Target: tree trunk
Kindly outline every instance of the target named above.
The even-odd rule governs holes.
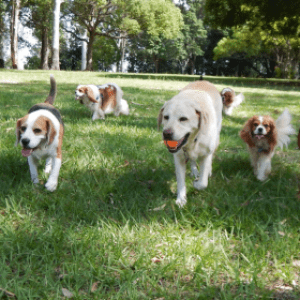
[[[53,14],[53,32],[52,51],[52,62],[51,69],[54,70],[60,70],[59,53],[59,22],[60,10],[61,0],[55,0],[55,2]]]
[[[48,62],[49,53],[48,42],[48,29],[46,28],[45,27],[42,31],[42,39],[41,56],[41,63],[40,68],[44,70],[48,70],[49,69]]]
[[[18,24],[19,16],[20,4],[20,0],[13,0],[12,3],[11,25],[11,55],[12,65],[13,69],[18,69]]]
[[[92,71],[93,69],[93,63],[92,65],[93,61],[92,59],[93,53],[93,45],[95,37],[95,36],[94,32],[90,32],[90,34],[87,50],[87,63],[86,70],[88,71]]]
[[[81,70],[85,70],[86,69],[87,61],[87,43],[84,41],[82,41],[82,45],[81,62]],[[87,39],[87,29],[85,29],[83,34],[82,38]]]

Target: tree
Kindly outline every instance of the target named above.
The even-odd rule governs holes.
[[[179,40],[177,44],[179,47],[179,59],[182,63],[182,73],[188,68],[193,76],[195,68],[195,63],[197,56],[204,54],[203,48],[207,37],[207,32],[204,27],[202,19],[203,19],[202,8],[203,10],[203,1],[184,0],[186,1],[180,1],[179,6],[183,16],[184,23]]]
[[[253,61],[260,61],[260,64],[264,66],[267,77],[271,77],[274,74],[275,60],[280,71],[281,76],[285,78],[289,76],[293,77],[298,71],[298,62],[300,58],[300,38],[294,37],[286,37],[281,34],[281,30],[277,31],[277,28],[280,22],[274,22],[272,30],[265,30],[258,26],[254,28],[246,25],[233,29],[233,33],[231,36],[225,37],[220,41],[214,51],[215,55],[214,59],[229,57],[235,54],[245,54],[245,59],[249,58]],[[257,71],[260,75],[264,75],[259,68],[253,64],[252,65],[248,62],[247,64]]]
[[[0,2],[0,68],[4,68],[4,53],[3,49],[4,45],[5,25],[4,21],[6,6],[4,2]]]
[[[25,25],[31,28],[35,29],[35,34],[41,41],[41,57],[40,68],[45,70],[49,69],[49,63],[48,63],[50,51],[49,40],[50,42],[52,31],[51,25],[52,21],[52,16],[49,12],[51,11],[52,5],[53,0],[26,0],[26,6],[28,9],[28,22],[25,23]]]
[[[54,70],[59,70],[60,68],[59,55],[59,24],[60,10],[60,6],[63,1],[64,0],[54,0],[53,20],[53,30],[52,49],[52,60],[51,69]]]
[[[97,36],[102,36],[114,39],[123,39],[127,37],[144,31],[153,36],[163,35],[167,38],[171,38],[176,37],[180,29],[182,19],[180,12],[173,3],[167,0],[75,0],[70,2],[66,13],[74,14],[76,22],[88,30],[87,70],[92,70],[93,49],[93,45]]]
[[[265,29],[271,30],[273,22],[283,21],[285,18],[286,21],[280,29],[282,35],[294,35],[297,33],[300,22],[300,0],[287,1],[285,0],[212,0],[206,0],[205,6],[206,16],[205,21],[215,27],[220,27],[222,28],[240,26],[252,21],[255,20]],[[251,25],[255,25],[253,22]]]
[[[11,43],[11,56],[13,70],[18,68],[18,28],[19,18],[20,4],[20,0],[12,0],[11,3],[12,7],[11,16],[11,25],[10,29]]]

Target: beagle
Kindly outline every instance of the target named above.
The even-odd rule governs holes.
[[[56,190],[62,159],[62,145],[64,130],[63,122],[59,111],[52,105],[54,102],[56,94],[56,83],[52,74],[50,80],[51,87],[49,95],[44,103],[40,103],[33,106],[24,117],[17,120],[16,131],[16,147],[19,143],[23,147],[22,152],[23,157],[27,157],[32,181],[35,184],[39,183],[37,166],[40,159],[46,159],[45,173],[50,173],[48,180],[45,186],[47,190],[52,191]]]
[[[78,85],[75,91],[75,100],[78,100],[82,104],[89,108],[93,113],[92,120],[101,119],[105,119],[105,115],[113,112],[115,116],[119,116],[120,113],[125,115],[129,115],[129,109],[128,104],[126,100],[122,99],[123,92],[119,86],[113,83],[109,83],[102,85]]]

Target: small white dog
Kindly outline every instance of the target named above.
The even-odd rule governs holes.
[[[116,117],[120,114],[129,115],[129,109],[127,101],[123,99],[123,92],[119,86],[113,83],[110,83],[102,85],[78,85],[75,91],[75,99],[80,101],[80,103],[84,105],[90,109],[93,113],[92,120],[101,119],[105,119],[105,115],[113,112]]]
[[[244,96],[241,92],[239,95],[235,96],[235,91],[230,88],[226,87],[228,88],[224,88],[221,92],[221,94],[223,105],[223,110],[224,114],[229,115],[231,115],[234,108],[238,106],[242,103],[244,99]]]
[[[56,94],[56,83],[52,74],[50,78],[51,87],[49,95],[44,103],[34,105],[29,111],[27,115],[17,120],[16,137],[17,135],[16,146],[20,143],[23,148],[22,151],[22,155],[28,158],[28,162],[32,181],[36,184],[39,182],[37,166],[38,166],[38,160],[46,158],[45,173],[50,173],[47,183],[45,185],[46,189],[52,192],[56,189],[62,158],[62,143],[64,131],[64,127],[62,119],[58,110],[52,106],[54,102]]]
[[[222,123],[222,100],[219,92],[214,85],[207,81],[196,81],[188,85],[177,95],[165,103],[160,111],[158,118],[158,129],[163,123],[163,139],[169,151],[174,154],[177,183],[177,197],[176,204],[181,207],[186,204],[186,194],[185,177],[187,160],[190,160],[192,172],[195,178],[194,187],[199,190],[206,188],[208,184],[208,178],[212,172],[212,163],[213,155],[219,143],[219,139]],[[198,173],[197,164],[197,158],[200,158],[200,167]]]
[[[262,181],[266,180],[271,170],[271,160],[274,154],[276,145],[282,148],[285,144],[286,148],[290,141],[289,135],[295,134],[296,133],[290,123],[292,118],[287,108],[285,109],[275,122],[270,116],[254,116],[247,121],[239,136],[246,142],[250,155],[251,163],[254,169],[254,173],[258,180]]]

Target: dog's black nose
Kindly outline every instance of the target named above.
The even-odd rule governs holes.
[[[163,131],[163,136],[165,140],[172,140],[173,132],[171,129],[167,129]]]
[[[30,142],[30,140],[26,138],[25,138],[21,140],[22,143],[25,148],[27,148],[27,147]]]
[[[258,128],[258,133],[262,133],[263,129],[262,128]]]

